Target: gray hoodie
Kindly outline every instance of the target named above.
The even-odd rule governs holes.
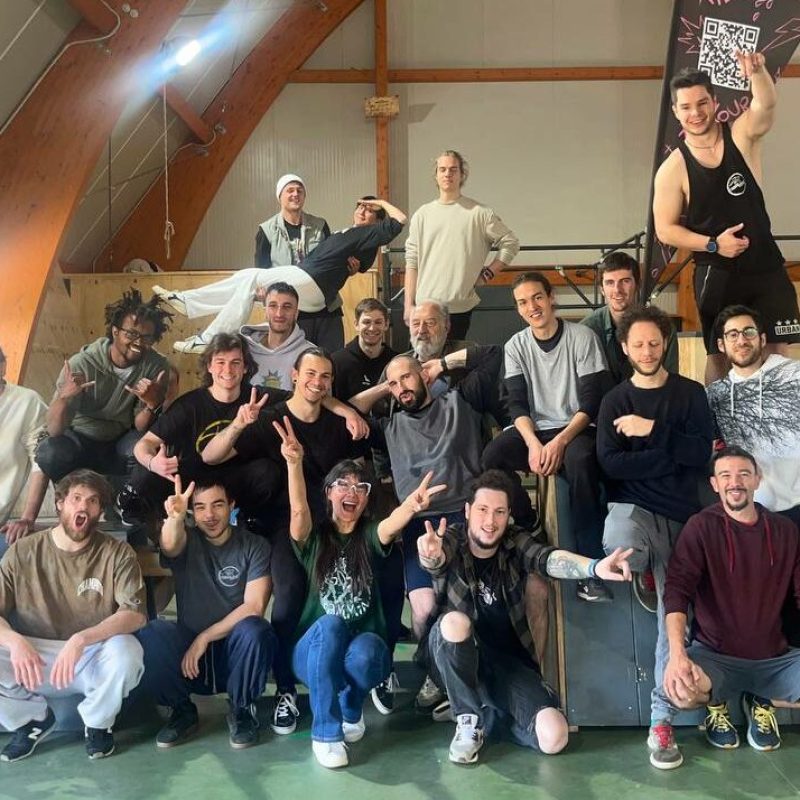
[[[292,370],[297,357],[303,352],[314,345],[306,339],[304,331],[296,325],[287,340],[275,349],[271,349],[266,346],[269,328],[268,322],[257,325],[244,325],[239,331],[246,341],[250,353],[258,366],[258,370],[250,381],[251,385],[259,387],[284,389],[289,391],[293,390]]]

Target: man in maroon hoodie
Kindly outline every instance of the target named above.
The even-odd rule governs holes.
[[[711,484],[721,501],[690,518],[676,543],[668,567],[664,600],[670,655],[664,677],[664,690],[676,706],[686,709],[709,705],[705,736],[712,745],[727,749],[738,747],[739,739],[729,717],[727,699],[742,691],[742,705],[747,721],[747,741],[756,750],[775,750],[781,741],[773,705],[800,701],[800,649],[789,648],[781,626],[781,608],[790,586],[800,602],[800,533],[793,522],[764,508],[752,499],[761,479],[754,457],[740,447],[728,446],[713,455]],[[694,611],[689,648],[684,647],[689,604]]]

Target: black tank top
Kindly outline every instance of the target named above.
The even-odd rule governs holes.
[[[690,200],[686,213],[685,226],[692,231],[714,237],[733,225],[745,223],[738,235],[748,236],[750,243],[748,249],[735,259],[726,258],[718,253],[695,252],[695,262],[741,273],[763,273],[782,268],[784,259],[771,233],[771,224],[765,205],[762,191],[732,137],[729,125],[722,123],[721,127],[724,146],[722,162],[717,168],[705,167],[696,160],[683,140],[678,143],[684,158],[689,180]]]

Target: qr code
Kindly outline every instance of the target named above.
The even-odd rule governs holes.
[[[755,52],[760,32],[758,27],[731,21],[705,17],[699,55],[698,68],[709,74],[712,83],[717,86],[744,91],[749,90],[749,81],[742,76],[735,55],[735,50]]]

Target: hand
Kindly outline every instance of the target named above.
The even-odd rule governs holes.
[[[353,410],[345,412],[344,419],[346,423],[346,427],[352,438],[355,441],[369,437],[370,430],[369,426],[360,414]]]
[[[67,640],[56,658],[52,667],[49,680],[53,687],[62,691],[72,683],[75,673],[75,668],[83,653],[84,646],[77,633]]]
[[[148,470],[172,482],[179,468],[179,460],[176,456],[168,457],[166,446],[163,442],[159,446],[157,452],[151,457],[147,466]]]
[[[282,427],[278,421],[273,421],[273,426],[281,439],[281,446],[280,451],[288,465],[296,465],[302,463],[304,452],[303,448],[296,436],[288,416],[283,416],[284,427]]]
[[[359,271],[361,267],[361,263],[358,259],[353,256],[347,258],[348,270],[349,275],[354,275]]]
[[[13,521],[9,521],[0,528],[0,534],[5,534],[8,547],[14,543],[14,542],[30,533],[34,531],[34,520],[26,518],[20,518],[19,520]]]
[[[716,237],[718,252],[721,256],[728,258],[734,258],[738,256],[749,247],[749,238],[745,236],[740,237],[735,235],[744,227],[744,222],[726,229]]]
[[[629,414],[616,418],[613,422],[616,432],[627,437],[645,437],[650,435],[654,426],[654,421],[634,414]]]
[[[537,440],[528,446],[528,465],[530,470],[535,474],[542,476],[546,474],[543,469],[543,447]]]
[[[84,374],[77,372],[73,373],[69,364],[69,360],[65,358],[62,374],[63,380],[59,393],[59,398],[67,400],[77,396],[90,387],[95,385],[96,381],[86,381]]]
[[[750,80],[753,75],[765,68],[765,58],[762,53],[736,50],[734,53],[736,59],[741,73],[746,80]]]
[[[663,687],[665,692],[670,699],[677,704],[694,702],[701,693],[698,685],[702,674],[698,666],[687,657],[685,650],[678,654],[671,653],[664,672]]]
[[[181,670],[184,677],[191,679],[198,678],[200,673],[199,666],[199,661],[205,653],[208,647],[208,643],[205,638],[204,634],[200,633],[194,640],[184,655],[181,664]]]
[[[425,533],[417,539],[417,546],[419,558],[434,562],[438,562],[441,558],[443,554],[443,548],[442,541],[446,531],[447,526],[447,522],[446,518],[442,517],[439,522],[438,529],[435,529],[429,520],[425,520]]]
[[[601,560],[597,563],[595,568],[596,576],[606,581],[626,581],[630,582],[632,578],[630,567],[627,560],[634,552],[633,548],[626,549],[616,548],[612,553]]]
[[[162,404],[166,393],[166,371],[162,370],[158,374],[154,381],[143,377],[132,386],[124,386],[125,390],[134,395],[139,399],[141,403],[151,409],[156,409]]]
[[[558,435],[544,445],[541,449],[542,475],[547,476],[555,474],[559,471],[563,463],[564,454],[566,449],[566,443],[562,437]]]
[[[33,692],[42,685],[44,679],[42,670],[45,664],[43,659],[25,637],[20,635],[13,640],[9,647],[10,660],[14,671],[14,676],[16,683],[21,685],[29,691]]]
[[[256,421],[261,410],[268,400],[268,396],[266,393],[260,401],[256,402],[257,392],[254,386],[251,391],[250,401],[241,405],[237,411],[237,415],[233,423],[234,428],[240,431]]]
[[[174,487],[175,493],[167,498],[164,504],[165,511],[168,518],[172,519],[181,520],[185,518],[188,508],[188,504],[195,487],[195,482],[191,481],[185,492],[182,492],[182,485],[180,475],[176,474],[174,477]]]
[[[431,385],[444,371],[441,363],[441,359],[430,359],[422,364],[421,367],[426,384]]]
[[[402,502],[415,514],[427,509],[433,496],[443,491],[447,488],[446,484],[441,484],[430,487],[429,485],[433,475],[433,471],[429,471],[424,477],[419,486]]]
[[[413,308],[413,305],[404,304],[403,321],[406,327],[410,327],[410,319]]]

